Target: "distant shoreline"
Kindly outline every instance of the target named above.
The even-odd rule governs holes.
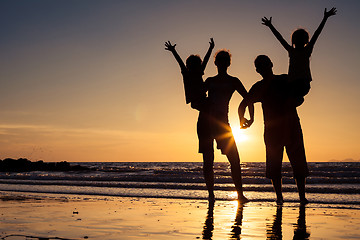
[[[14,159],[10,158],[7,158],[3,160],[0,160],[0,172],[19,172],[42,171],[80,171],[91,170],[90,168],[78,165],[71,165],[67,161],[55,162],[45,162],[41,160],[39,161],[33,162],[25,158]]]

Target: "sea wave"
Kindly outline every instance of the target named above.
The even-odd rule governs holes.
[[[203,183],[179,183],[139,182],[129,182],[107,181],[74,181],[68,180],[64,181],[44,180],[16,180],[12,179],[8,180],[4,180],[0,179],[0,184],[15,185],[26,185],[31,186],[38,185],[51,186],[74,186],[116,188],[126,188],[149,189],[164,189],[187,190],[206,190],[206,185]],[[310,193],[327,193],[350,194],[360,194],[360,185],[356,184],[337,184],[327,185],[319,184],[311,185],[307,185],[306,191]],[[273,188],[271,184],[244,184],[243,187],[244,191],[272,192]],[[224,191],[235,191],[235,188],[233,184],[216,184],[213,190]],[[283,192],[296,192],[297,190],[296,186],[291,184],[284,184],[282,188]]]
[[[191,198],[206,199],[207,193],[202,171],[202,163],[163,163],[124,163],[92,162],[90,163],[75,163],[90,169],[85,171],[67,171],[63,172],[57,171],[7,172],[0,172],[0,191],[28,192],[41,193],[70,194],[110,196],[153,197],[182,198]],[[309,163],[310,175],[307,179],[306,191],[312,202],[317,202],[348,205],[360,205],[360,163],[354,162],[350,163]],[[267,201],[275,196],[270,180],[264,177],[265,163],[242,163],[243,186],[245,194],[255,201]],[[218,199],[234,199],[235,190],[231,176],[229,163],[214,163],[215,181],[215,190]],[[289,201],[297,201],[297,190],[290,163],[286,162],[283,166],[283,192],[290,197]]]

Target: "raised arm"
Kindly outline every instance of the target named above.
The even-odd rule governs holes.
[[[272,24],[272,18],[271,16],[269,20],[267,17],[263,17],[262,20],[262,24],[270,28],[270,29],[275,36],[284,48],[288,51],[292,48],[291,47],[282,36],[275,28]]]
[[[165,43],[165,50],[167,50],[171,52],[173,53],[171,54],[173,54],[181,69],[181,70],[186,69],[186,67],[181,58],[178,54],[176,50],[175,49],[176,44],[172,45],[170,41],[166,42]]]
[[[214,48],[215,44],[213,38],[210,38],[210,42],[209,43],[210,45],[208,50],[203,60],[202,65],[202,70],[204,71],[211,55],[212,51]]]
[[[324,14],[323,18],[319,26],[315,32],[314,33],[309,43],[309,46],[313,47],[320,34],[324,27],[327,20],[330,16],[336,15],[337,9],[333,7],[331,10],[327,11],[327,10],[325,7]]]

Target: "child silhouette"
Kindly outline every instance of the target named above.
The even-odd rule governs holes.
[[[293,32],[291,40],[292,40],[292,45],[290,45],[284,40],[282,36],[275,28],[272,24],[272,17],[269,19],[265,17],[262,18],[262,24],[269,27],[272,32],[282,45],[288,52],[289,56],[289,68],[288,73],[290,85],[292,86],[292,93],[295,98],[295,102],[296,106],[300,106],[304,100],[304,96],[309,92],[310,88],[310,83],[312,79],[310,68],[310,58],[314,45],[322,30],[327,20],[330,16],[335,15],[337,11],[335,7],[328,11],[325,7],[323,19],[309,42],[309,33],[304,29],[298,29]]]
[[[186,66],[183,62],[181,58],[175,49],[176,44],[172,45],[170,41],[165,42],[166,50],[172,52],[180,67],[183,78],[184,87],[185,91],[186,103],[191,103],[191,107],[200,111],[204,109],[206,100],[206,91],[204,87],[204,83],[202,77],[208,61],[210,57],[212,51],[215,45],[212,37],[209,42],[210,46],[202,62],[199,55],[190,55],[186,61]]]

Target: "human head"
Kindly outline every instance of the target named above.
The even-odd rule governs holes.
[[[264,55],[260,55],[258,56],[257,56],[254,62],[256,69],[257,72],[261,75],[263,75],[270,72],[272,73],[272,70],[273,64],[268,56]]]
[[[186,66],[189,71],[200,71],[201,67],[202,61],[199,55],[190,55],[186,60]]]
[[[227,50],[219,50],[215,55],[215,64],[217,67],[224,68],[228,68],[230,66],[231,62],[231,55],[229,51]]]
[[[296,30],[295,30],[292,35],[292,45],[296,47],[302,47],[306,45],[309,41],[309,35],[307,31],[304,29],[300,28]]]

